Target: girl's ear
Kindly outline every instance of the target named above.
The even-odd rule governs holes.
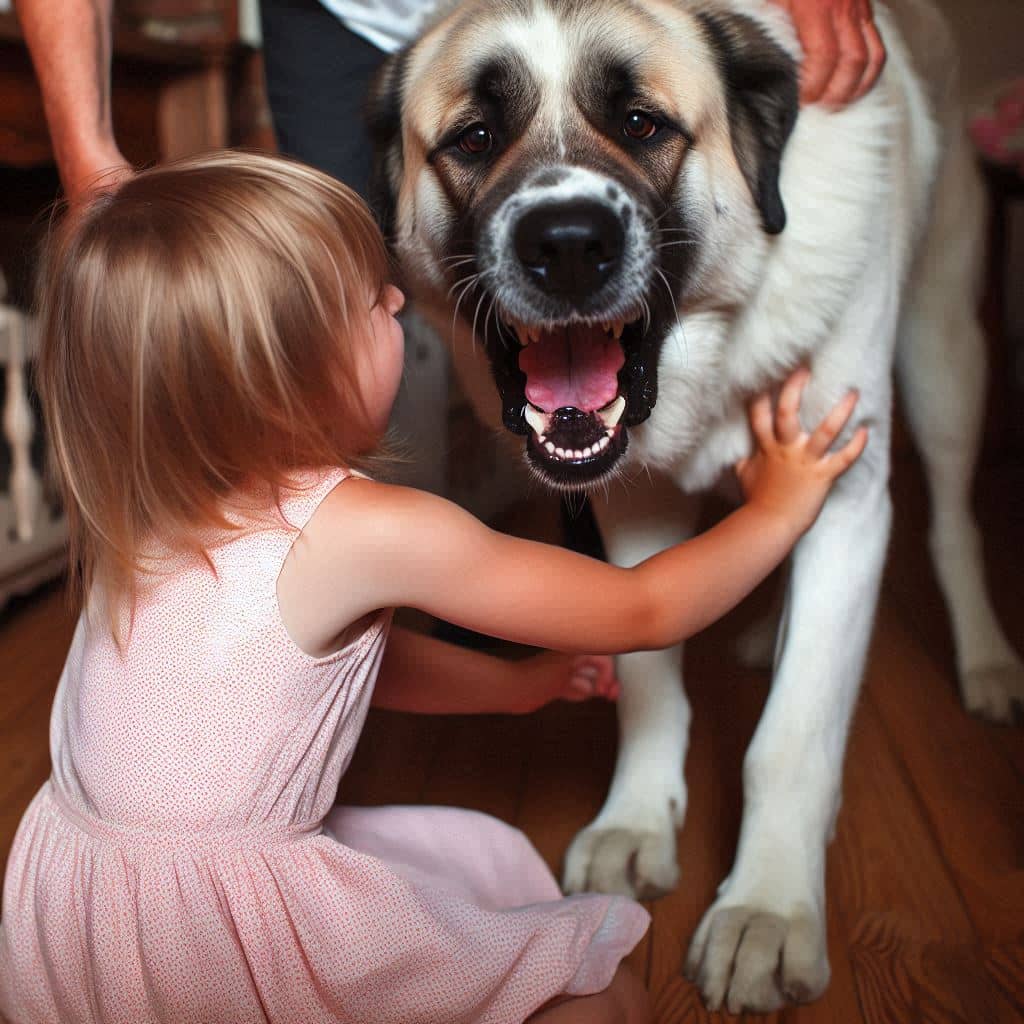
[[[761,215],[763,229],[770,234],[779,234],[785,226],[786,215],[779,189],[780,166],[784,148],[795,123],[799,108],[797,63],[755,21],[743,15],[722,11],[714,13],[703,12],[697,15],[719,62],[726,87],[732,144],[738,163]]]
[[[366,111],[368,129],[374,150],[372,164],[369,199],[384,234],[390,245],[394,230],[398,190],[403,168],[402,136],[401,121],[405,74],[409,48],[405,48],[388,57],[371,82]]]

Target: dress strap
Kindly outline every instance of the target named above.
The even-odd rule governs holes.
[[[310,470],[296,476],[295,485],[282,495],[281,507],[288,525],[299,532],[303,529],[326,497],[337,485],[354,474],[352,471],[341,467],[321,470]]]

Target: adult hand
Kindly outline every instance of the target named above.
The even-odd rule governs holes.
[[[58,153],[58,165],[65,196],[71,205],[86,203],[98,192],[117,187],[123,182],[134,175],[134,170],[114,143],[94,151],[78,152],[66,150]]]
[[[832,107],[841,107],[861,97],[874,85],[885,63],[885,48],[874,22],[871,0],[770,0],[789,12],[804,52],[800,83],[800,98],[803,105],[819,102]]]
[[[110,68],[112,47],[111,28],[113,0],[16,0],[17,16],[37,74],[51,140],[66,197],[72,205],[87,201],[97,190],[117,185],[133,172],[116,144],[112,126]]]

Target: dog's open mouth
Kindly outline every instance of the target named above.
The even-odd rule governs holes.
[[[640,321],[573,322],[555,326],[535,327],[513,322],[511,326],[519,342],[518,367],[525,379],[525,406],[522,414],[528,427],[527,451],[529,458],[555,480],[569,486],[595,480],[621,456],[628,442],[625,421],[629,390],[624,379],[630,342],[641,335]]]

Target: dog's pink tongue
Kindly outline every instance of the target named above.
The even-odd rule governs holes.
[[[519,352],[519,367],[527,377],[526,398],[536,407],[549,413],[563,407],[574,407],[582,411],[592,411],[602,408],[615,398],[618,390],[617,375],[625,360],[621,346],[598,327],[579,326],[543,333],[540,340],[525,347]]]

